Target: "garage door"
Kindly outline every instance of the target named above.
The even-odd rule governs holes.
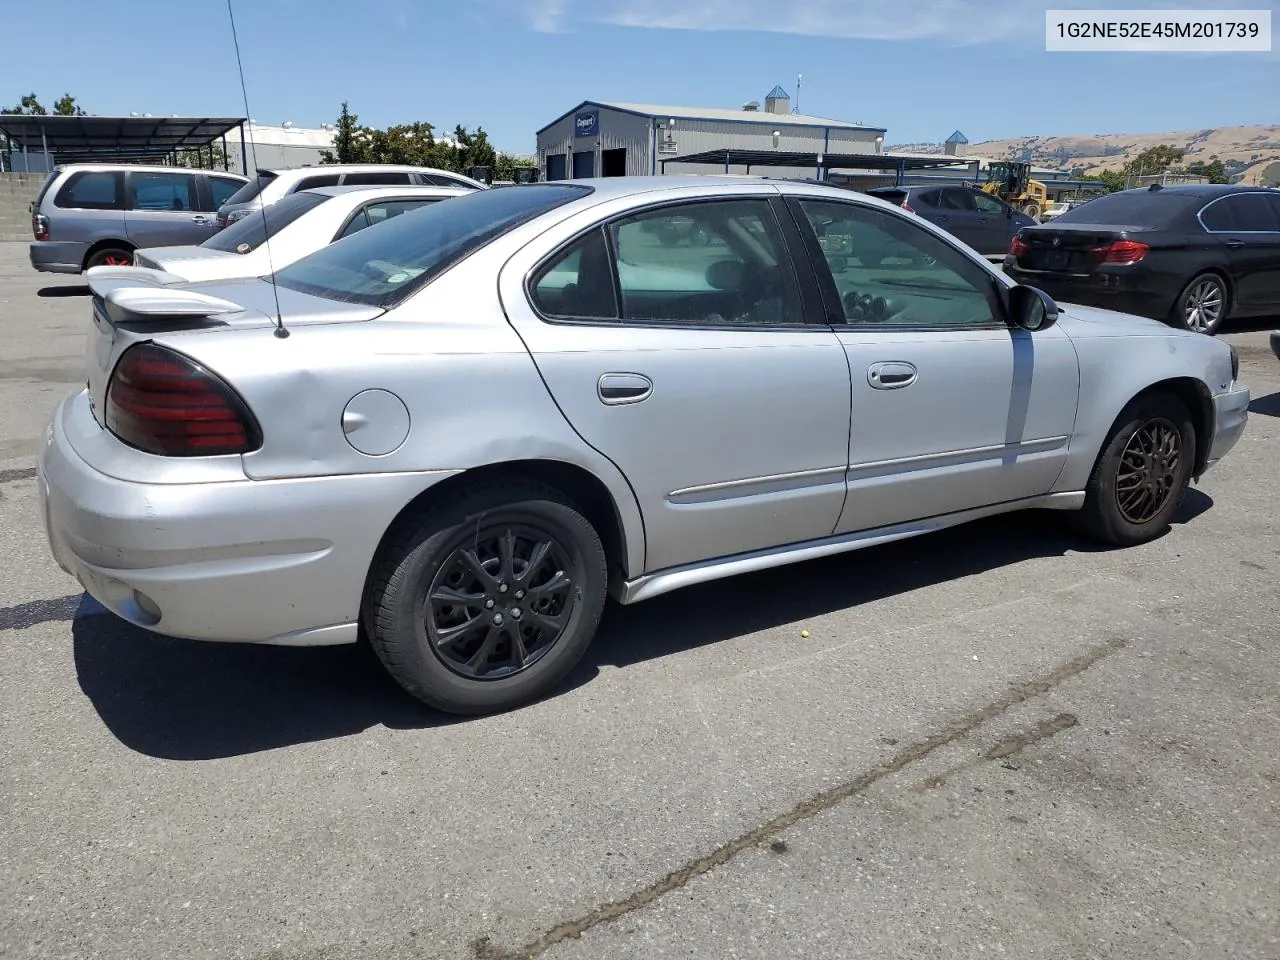
[[[581,151],[573,153],[573,179],[590,178],[595,176],[595,151]]]
[[[566,167],[566,155],[562,154],[548,154],[546,158],[546,180],[551,181],[562,180],[566,179],[567,168]]]

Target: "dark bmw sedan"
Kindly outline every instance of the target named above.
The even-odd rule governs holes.
[[[1060,301],[1111,309],[1156,319],[1212,335],[1227,318],[1267,316],[1280,313],[1280,191],[1224,185],[1156,185],[1100,196],[1066,212],[1051,223],[1025,228],[1015,234],[1004,262],[1004,272],[1017,282],[1035,285]]]

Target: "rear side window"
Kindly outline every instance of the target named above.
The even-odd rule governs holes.
[[[1280,232],[1280,223],[1268,196],[1260,192],[1225,197],[1211,203],[1201,211],[1200,218],[1206,229],[1211,231],[1268,232]]]
[[[130,209],[142,211],[190,211],[199,208],[195,176],[176,173],[146,173],[134,171],[130,175]]]
[[[123,209],[121,183],[122,173],[110,171],[82,171],[73,174],[59,191],[55,198],[55,206],[62,208],[70,208],[105,210]]]
[[[1168,226],[1194,203],[1202,202],[1202,198],[1194,195],[1161,191],[1137,190],[1099,196],[1080,206],[1067,211],[1057,218],[1056,223],[1076,223],[1154,228],[1162,228]]]
[[[407,172],[371,171],[367,172],[348,173],[343,181],[343,185],[403,185],[411,183],[410,176]]]
[[[476,189],[475,185],[459,178],[456,178],[441,174],[418,174],[424,184],[453,188]]]
[[[294,192],[321,187],[335,186],[339,184],[340,174],[326,174],[324,175],[315,175],[304,178],[294,187]]]
[[[550,211],[591,194],[589,188],[564,185],[546,186],[531,185],[521,190],[474,191],[444,203],[435,203],[397,217],[375,229],[365,230],[313,253],[280,270],[275,277],[281,286],[328,299],[387,307],[395,305],[459,262],[506,232]]]
[[[973,195],[967,190],[955,188],[947,188],[938,192],[938,199],[935,205],[941,209],[954,210],[973,210],[975,207]]]
[[[229,205],[248,202],[258,196],[266,186],[272,182],[277,176],[274,172],[262,171],[254,178],[250,180],[240,188],[224,202]]]

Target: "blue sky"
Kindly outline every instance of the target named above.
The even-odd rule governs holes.
[[[1280,49],[1254,54],[1105,54],[1045,53],[1044,5],[1022,0],[282,0],[233,0],[252,114],[259,122],[315,126],[334,117],[343,98],[364,122],[378,126],[424,119],[445,130],[457,123],[483,125],[499,148],[531,153],[536,129],[587,98],[734,108],[780,84],[794,96],[796,75],[803,73],[802,112],[888,127],[887,143],[940,141],[959,127],[972,142],[1018,135],[1134,133],[1280,121]],[[62,0],[57,4],[10,3],[4,17],[8,42],[0,59],[0,99],[10,104],[32,89],[48,104],[68,90],[93,114],[241,115],[243,111],[225,0],[132,4]],[[1277,9],[1277,1],[1130,3],[1125,8]],[[1052,8],[1103,8],[1103,1],[1054,0]],[[64,26],[50,31],[51,16]]]

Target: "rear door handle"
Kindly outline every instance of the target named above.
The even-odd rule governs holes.
[[[640,402],[648,398],[652,392],[652,381],[644,375],[632,373],[606,373],[599,378],[597,389],[599,400],[608,405],[616,405]]]
[[[202,215],[197,215],[192,217],[192,221],[198,224],[207,224],[212,221],[207,217]]]
[[[1243,241],[1236,239],[1230,239],[1225,242],[1228,247],[1234,249],[1239,249],[1245,245]]]
[[[915,382],[917,375],[917,369],[909,362],[879,362],[871,365],[868,371],[868,382],[872,388],[886,390],[903,388]]]

